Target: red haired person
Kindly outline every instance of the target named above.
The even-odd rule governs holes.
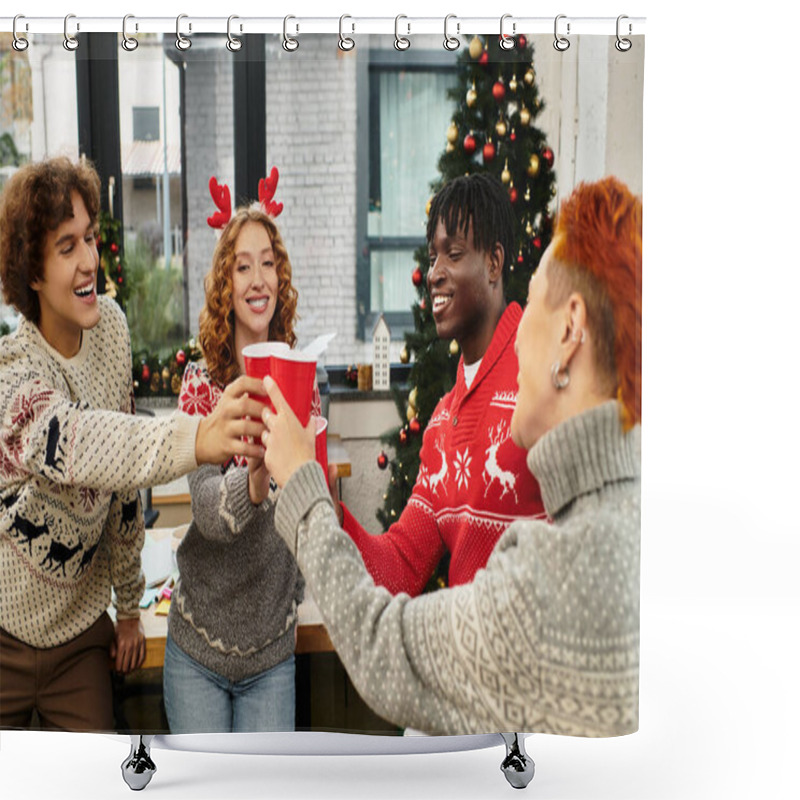
[[[181,414],[154,420],[134,417],[131,353],[126,317],[114,301],[95,292],[98,258],[95,241],[100,200],[100,179],[91,165],[58,158],[24,166],[10,178],[0,199],[0,277],[4,299],[23,315],[16,333],[0,339],[0,647],[0,727],[29,727],[35,710],[44,729],[109,730],[113,725],[109,654],[122,674],[137,668],[145,658],[145,641],[138,606],[145,586],[139,559],[145,532],[137,488],[171,481],[205,463],[223,463],[233,455],[258,456],[262,448],[241,438],[260,435],[259,412],[259,403],[246,395],[259,389],[259,382],[246,378],[232,385],[214,414],[202,420]],[[116,625],[106,614],[114,590]]]
[[[222,466],[203,466],[189,476],[193,520],[176,554],[181,577],[172,595],[164,669],[164,701],[172,733],[281,731],[295,729],[295,678],[294,655],[297,608],[302,599],[304,583],[295,560],[273,527],[277,488],[271,481],[262,459],[235,458]],[[262,205],[237,209],[231,218],[228,190],[211,181],[212,193],[221,209],[208,223],[222,229],[205,283],[205,304],[200,315],[199,342],[205,359],[186,367],[178,408],[198,419],[213,413],[227,386],[244,372],[243,347],[270,340],[295,345],[294,326],[297,302],[289,257],[274,219],[283,207],[270,201],[278,178],[274,169],[268,198],[262,194]],[[319,414],[319,395],[315,392],[314,413]]]
[[[370,579],[358,549],[338,523],[323,473],[314,460],[314,427],[302,429],[271,378],[264,381],[277,413],[265,413],[265,462],[282,490],[276,509],[276,527],[296,557],[321,612],[334,645],[359,693],[378,714],[398,724],[442,735],[518,731],[594,736],[624,735],[638,729],[640,502],[641,202],[614,178],[578,186],[560,210],[553,240],[530,284],[528,303],[518,329],[519,392],[511,424],[512,438],[527,451],[527,464],[538,481],[550,522],[522,519],[511,524],[472,583],[417,597],[394,595]]]

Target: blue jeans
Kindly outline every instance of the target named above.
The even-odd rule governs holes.
[[[273,668],[238,682],[233,682],[209,670],[185,653],[168,636],[165,652],[163,675],[163,691],[166,712],[171,734],[194,733],[291,731],[295,729],[295,660],[293,655]]]

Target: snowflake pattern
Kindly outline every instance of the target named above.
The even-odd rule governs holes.
[[[206,369],[191,363],[187,368],[184,375],[178,407],[180,411],[190,415],[198,415],[207,416],[213,411],[222,393],[218,386],[213,385]]]
[[[468,485],[471,476],[470,469],[470,465],[472,458],[469,454],[469,447],[466,447],[463,453],[456,451],[454,463],[456,483],[459,489]]]

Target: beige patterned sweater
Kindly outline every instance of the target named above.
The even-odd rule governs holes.
[[[540,484],[545,507],[553,522],[522,520],[511,524],[472,583],[413,598],[375,586],[349,536],[338,527],[321,469],[314,463],[305,464],[287,483],[276,505],[276,525],[298,561],[340,657],[359,692],[376,712],[397,724],[440,734],[503,732],[541,732],[588,736],[613,736],[638,730],[639,596],[640,530],[639,427],[623,435],[618,404],[613,400],[563,423],[543,436],[528,453],[528,465]]]
[[[113,300],[100,296],[100,323],[83,333],[80,353],[68,360],[46,342],[35,325],[23,319],[16,333],[0,340],[0,628],[33,647],[46,648],[65,643],[85,631],[108,608],[114,587],[118,618],[136,618],[144,584],[139,561],[145,534],[137,488],[169,481],[196,468],[194,451],[198,420],[179,413],[163,419],[134,418],[129,335],[125,316]]]

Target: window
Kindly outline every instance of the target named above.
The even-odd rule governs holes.
[[[133,131],[133,141],[156,141],[160,139],[159,116],[159,108],[157,107],[135,107],[132,109]]]
[[[413,252],[425,242],[425,208],[431,194],[430,183],[438,176],[437,161],[445,145],[445,134],[454,109],[446,99],[447,91],[456,81],[455,60],[451,53],[436,51],[398,54],[392,50],[372,50],[364,71],[359,77],[359,103],[368,107],[361,115],[361,125],[368,125],[368,131],[359,130],[359,141],[370,143],[365,153],[359,152],[358,169],[367,173],[366,179],[359,181],[359,221],[358,306],[359,338],[369,339],[378,316],[383,314],[390,326],[393,338],[401,338],[404,331],[414,327],[410,308],[417,296],[410,277],[415,265]]]

